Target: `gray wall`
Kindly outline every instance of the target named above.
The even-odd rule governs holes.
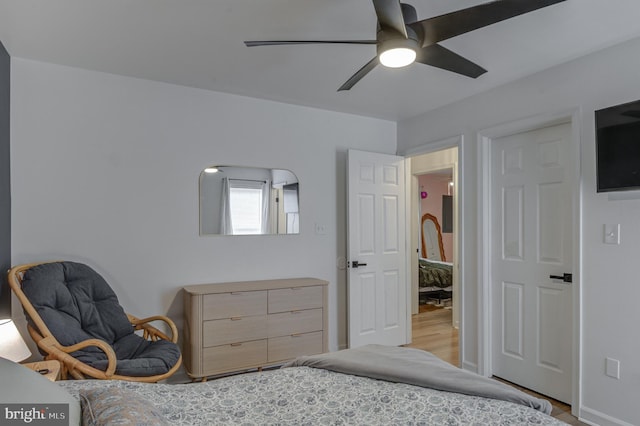
[[[142,316],[166,313],[182,327],[182,286],[205,283],[314,276],[329,281],[329,340],[332,350],[346,346],[346,271],[336,268],[336,258],[346,256],[346,153],[349,148],[395,154],[397,123],[316,109],[44,63],[11,56],[11,106],[12,262],[16,264],[56,259],[85,262],[102,274],[112,287],[126,311]],[[273,167],[292,170],[301,182],[300,235],[262,235],[235,237],[199,236],[198,178],[202,169],[212,164],[233,164],[251,167]],[[19,305],[14,304],[14,320],[22,327]],[[315,224],[325,226],[326,234],[315,234]]]
[[[0,201],[0,318],[10,317],[10,296],[5,272],[11,265],[11,209],[10,186],[10,144],[9,139],[10,71],[10,56],[0,41]]]
[[[638,255],[640,244],[640,197],[624,200],[596,192],[595,139],[594,110],[640,99],[640,38],[636,38],[433,111],[398,124],[398,151],[403,153],[432,141],[437,141],[460,135],[464,138],[463,161],[464,213],[462,218],[465,240],[464,248],[463,325],[465,351],[462,355],[465,366],[473,363],[477,345],[478,269],[475,259],[479,258],[477,219],[479,204],[478,189],[479,171],[478,133],[484,130],[533,117],[551,117],[556,114],[576,111],[580,142],[580,159],[581,233],[580,238],[581,264],[573,286],[581,292],[581,327],[580,358],[582,363],[578,385],[580,389],[579,416],[590,424],[611,425],[639,425],[640,375],[638,326],[640,322],[638,272]],[[611,245],[603,243],[603,224],[621,224],[621,245]],[[620,360],[620,379],[613,379],[605,374],[605,358]]]

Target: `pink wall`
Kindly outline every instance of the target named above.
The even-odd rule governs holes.
[[[448,195],[448,180],[441,175],[426,174],[418,176],[419,187],[419,191],[425,191],[429,194],[426,199],[421,199],[421,205],[420,218],[425,213],[429,213],[436,217],[442,229],[442,195]],[[447,262],[453,262],[453,233],[442,233],[442,237],[445,256]],[[420,192],[416,195],[420,198]]]

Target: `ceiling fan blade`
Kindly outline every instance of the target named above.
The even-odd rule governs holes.
[[[437,44],[433,44],[419,50],[415,61],[436,67],[472,78],[476,78],[487,72],[487,70],[459,55]]]
[[[377,55],[370,61],[366,64],[352,76],[337,90],[340,91],[344,91],[349,90],[359,81],[367,74],[377,66],[379,62]]]
[[[377,44],[377,40],[287,40],[281,41],[244,41],[245,45],[249,47],[259,46],[276,45],[289,45],[312,44],[367,44],[365,45]]]
[[[373,3],[378,20],[382,30],[391,30],[400,34],[405,38],[408,38],[403,15],[401,5],[399,0],[373,0]]]
[[[408,25],[416,31],[424,34],[423,47],[505,20],[565,1],[566,0],[495,0],[487,3],[416,22]]]

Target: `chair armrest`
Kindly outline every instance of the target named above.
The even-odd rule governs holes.
[[[66,346],[60,345],[52,336],[42,339],[37,342],[38,346],[50,356],[62,362],[72,372],[77,371],[99,379],[110,379],[115,373],[117,361],[116,355],[112,347],[102,340],[96,339],[88,339],[70,346]],[[107,367],[105,371],[99,370],[84,363],[78,360],[69,354],[82,349],[93,346],[98,348],[104,352],[107,357],[108,363]],[[77,378],[85,378],[83,377],[74,377]]]
[[[141,319],[129,314],[127,314],[132,325],[134,325],[136,330],[144,330],[144,338],[150,338],[155,341],[159,338],[176,343],[178,339],[178,333],[176,325],[170,318],[161,315],[153,316]],[[162,321],[166,323],[171,331],[171,337],[167,336],[167,335],[151,325],[149,323],[155,321]]]

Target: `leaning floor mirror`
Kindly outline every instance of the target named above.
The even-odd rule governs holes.
[[[289,170],[250,167],[217,165],[205,168],[199,175],[200,221],[200,235],[227,235],[298,234],[300,225],[299,210],[299,184],[297,176]]]

